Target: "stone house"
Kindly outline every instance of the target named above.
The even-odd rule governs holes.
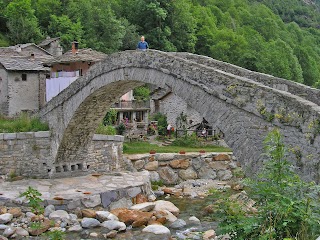
[[[40,109],[45,103],[45,82],[46,76],[49,72],[49,68],[43,67],[42,62],[52,58],[52,55],[45,50],[32,43],[25,44],[21,44],[13,46],[0,48],[0,114],[12,117],[22,112],[34,112]]]
[[[63,53],[63,49],[61,45],[60,44],[60,37],[52,38],[51,39],[49,35],[45,40],[38,44],[38,46],[44,49],[48,52],[53,56],[58,57],[56,56],[61,56]]]
[[[154,90],[151,97],[151,109],[150,113],[153,114],[159,112],[167,116],[167,122],[171,124],[175,129],[182,129],[184,125],[186,129],[194,130],[203,122],[203,118],[201,114],[194,109],[189,106],[185,101],[178,96],[172,93],[170,89],[163,89],[157,88],[159,89]]]
[[[43,66],[41,61],[24,57],[12,57],[0,56],[0,114],[12,117],[22,112],[34,112],[40,109],[45,103],[45,84],[46,76],[49,72],[49,69]]]

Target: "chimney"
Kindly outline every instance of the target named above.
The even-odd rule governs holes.
[[[76,54],[78,51],[78,43],[75,39],[72,43],[72,54]]]

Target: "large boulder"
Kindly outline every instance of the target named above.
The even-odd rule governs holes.
[[[166,210],[170,212],[176,216],[179,215],[180,210],[172,203],[168,201],[163,200],[159,200],[154,202],[155,204],[154,211],[162,211]]]
[[[162,225],[154,224],[152,225],[150,225],[146,227],[142,230],[144,232],[151,233],[159,235],[169,235],[171,234],[169,229],[166,227]]]
[[[144,169],[145,167],[145,170],[152,171],[156,171],[158,169],[159,165],[158,161],[151,161],[153,162],[149,162],[145,165]]]

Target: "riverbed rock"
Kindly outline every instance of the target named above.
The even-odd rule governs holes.
[[[110,212],[108,211],[96,211],[96,219],[97,219],[101,222],[103,222],[109,220],[108,217],[110,214]]]
[[[117,234],[117,231],[115,230],[110,231],[109,233],[105,234],[102,235],[106,238],[115,238]]]
[[[210,168],[207,164],[204,164],[198,171],[198,177],[202,179],[216,179],[217,175],[215,170]]]
[[[160,218],[161,219],[165,218],[168,222],[172,223],[176,221],[177,219],[177,217],[170,212],[166,210],[162,211],[154,212],[155,217],[156,216],[158,222]]]
[[[178,176],[171,168],[167,167],[162,167],[164,168],[160,168],[158,172],[160,176],[160,177],[166,185],[167,184],[175,184],[177,183],[179,178],[178,177]]]
[[[203,240],[210,240],[215,238],[216,236],[216,234],[214,230],[212,229],[210,230],[208,230],[204,232],[203,236]]]
[[[13,215],[9,213],[4,213],[6,214],[1,214],[0,217],[0,224],[5,224],[9,222],[13,219]]]
[[[22,214],[22,212],[20,208],[12,208],[8,210],[8,213],[12,214],[14,218],[17,218],[21,216]]]
[[[153,162],[149,162],[144,166],[145,170],[152,171],[156,171],[158,169],[159,165],[158,161],[151,161]]]
[[[107,228],[109,230],[115,230],[122,231],[126,230],[126,224],[122,222],[113,220],[107,220],[109,221],[104,221],[101,225],[101,227]]]
[[[92,218],[88,218],[86,217],[82,219],[81,222],[81,226],[84,228],[93,228],[98,227],[100,226],[100,222],[96,219]]]
[[[198,177],[196,172],[191,168],[189,168],[185,170],[180,170],[178,175],[180,175],[178,176],[184,180],[195,179]]]
[[[148,202],[148,197],[144,194],[140,193],[135,197],[136,203],[137,204]]]
[[[96,216],[96,211],[91,209],[82,209],[81,212],[83,217],[91,218],[95,218]]]
[[[187,169],[190,165],[190,161],[187,159],[176,159],[171,161],[170,161],[169,165],[173,168],[178,169]]]
[[[167,227],[160,225],[156,224],[154,225],[150,225],[144,228],[142,231],[145,232],[151,233],[159,235],[170,235],[170,231]]]
[[[49,219],[51,220],[55,220],[55,221],[59,220],[62,221],[66,221],[70,220],[70,216],[69,215],[66,211],[62,210],[57,210],[53,212],[49,215]]]
[[[9,239],[5,237],[1,235],[0,235],[0,240],[7,240]]]
[[[9,227],[4,230],[3,235],[5,237],[9,237],[9,238],[15,233],[16,229],[15,227]]]
[[[21,227],[17,227],[15,233],[16,234],[19,236],[23,236],[24,237],[29,236],[29,232],[23,228]]]
[[[198,223],[199,225],[200,221],[197,217],[193,216],[192,215],[189,219],[190,222],[197,223]]]
[[[152,211],[154,209],[155,205],[155,203],[153,202],[144,202],[146,203],[142,203],[134,205],[129,208],[132,210],[136,210],[146,212]]]
[[[72,226],[67,230],[70,232],[80,232],[84,229],[80,226],[82,225],[77,224],[77,225]]]
[[[0,206],[0,215],[6,213],[7,213],[7,207],[3,206]]]
[[[4,230],[8,227],[10,226],[4,224],[0,224],[0,230]]]
[[[135,222],[137,221],[142,222],[140,221],[148,222],[153,215],[153,213],[148,212],[144,212],[136,210],[130,210],[126,209],[120,212],[119,211],[118,217],[120,221],[125,223],[127,225],[131,225]]]
[[[154,202],[155,204],[154,211],[161,211],[166,210],[170,212],[176,216],[179,215],[180,210],[172,203],[168,201],[163,200],[159,200]]]
[[[99,194],[95,195],[91,195],[86,197],[81,200],[82,204],[86,207],[89,208],[93,208],[101,204],[101,199]]]
[[[44,216],[47,217],[53,212],[55,211],[55,206],[53,205],[48,205],[44,210]]]
[[[28,228],[28,231],[30,235],[34,236],[38,236],[43,233],[47,231],[51,226],[51,221],[49,219],[45,218],[43,221],[42,223],[41,221],[41,225],[40,227],[35,229],[33,228]]]
[[[185,225],[186,227],[186,222],[182,219],[177,219],[177,220],[172,223],[171,223],[169,227],[173,229],[179,229],[184,227]]]

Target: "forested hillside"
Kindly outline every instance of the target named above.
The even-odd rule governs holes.
[[[29,42],[39,42],[48,35],[52,37],[60,36],[65,50],[69,49],[71,40],[77,39],[80,43],[80,47],[89,47],[107,53],[128,49],[134,49],[140,35],[144,34],[151,48],[167,51],[186,51],[204,55],[235,64],[249,69],[274,75],[312,86],[320,87],[320,0],[230,0],[226,1],[216,0],[68,0],[0,0],[0,46]]]

